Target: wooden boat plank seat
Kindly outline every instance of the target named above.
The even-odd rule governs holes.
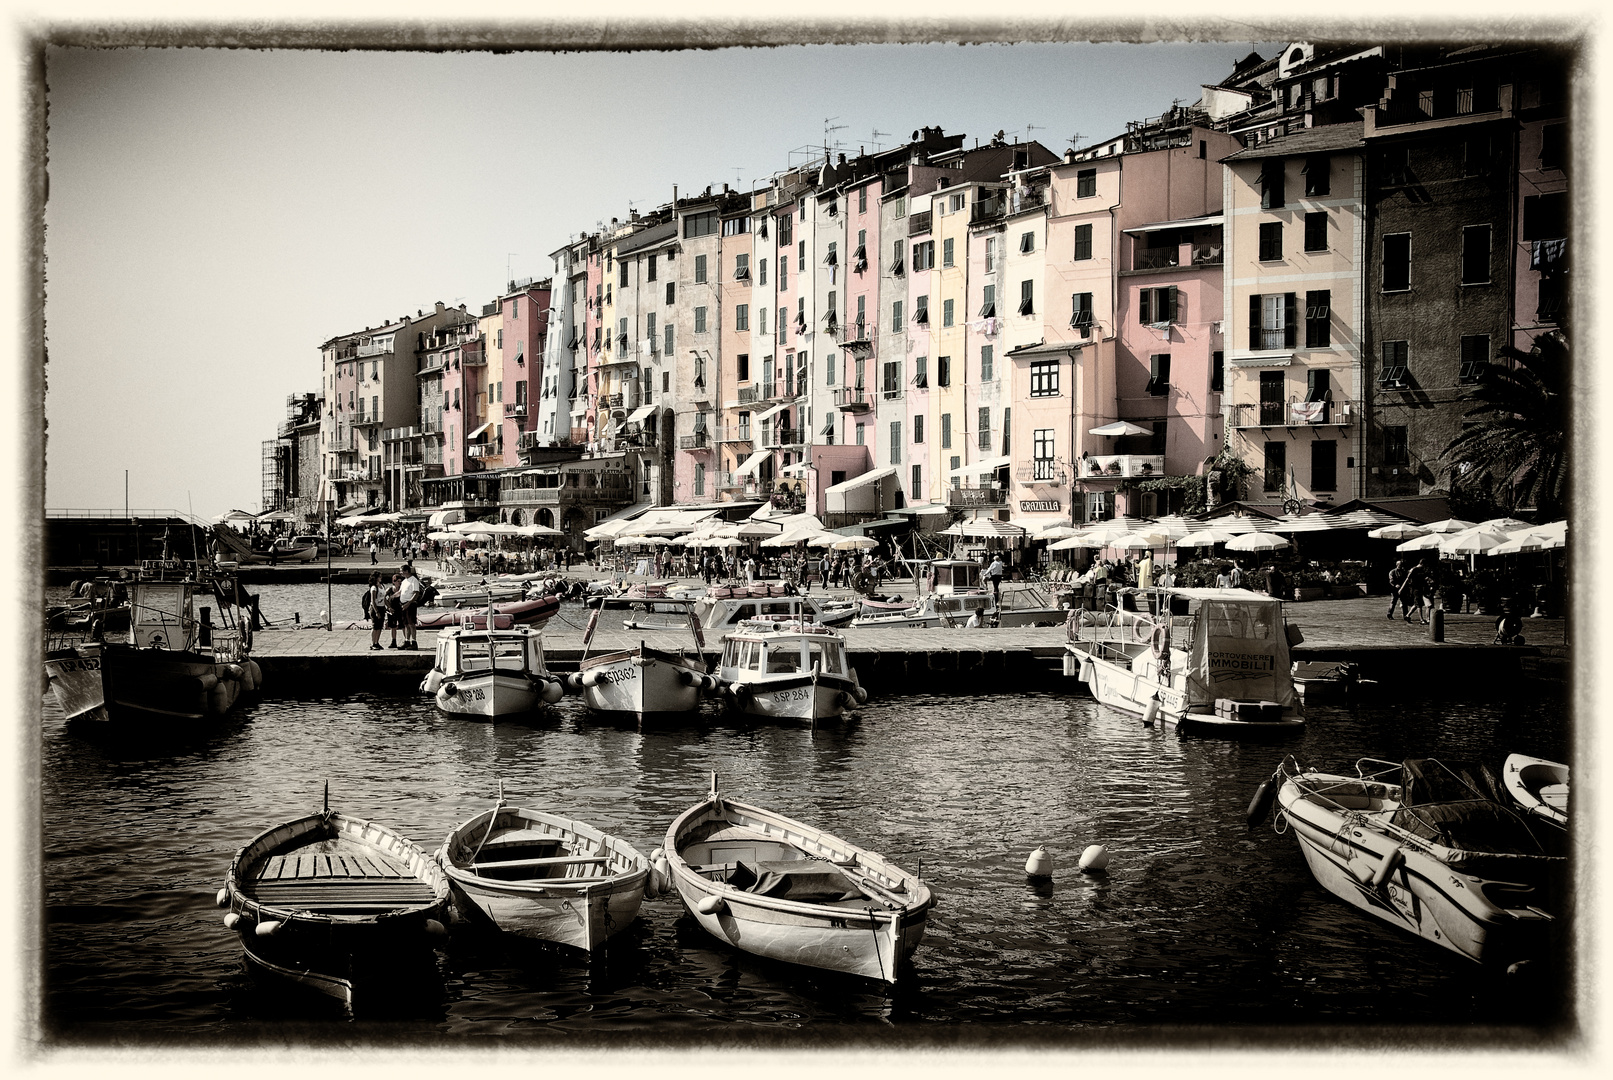
[[[580,864],[605,864],[610,860],[605,856],[570,855],[554,857],[487,861],[480,860],[471,864],[472,870],[516,868],[533,868]]]
[[[327,879],[346,879],[395,881],[410,877],[403,867],[380,855],[331,854],[299,852],[281,856],[273,856],[265,860],[256,876],[257,882],[288,881],[303,881]]]

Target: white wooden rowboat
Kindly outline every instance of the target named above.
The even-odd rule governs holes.
[[[453,883],[460,911],[504,932],[588,950],[597,949],[636,919],[650,874],[649,861],[632,846],[585,823],[550,813],[501,805],[466,820],[450,832],[436,856]]]
[[[1569,784],[1570,769],[1567,765],[1521,754],[1508,755],[1504,762],[1502,780],[1509,794],[1525,809],[1541,818],[1566,828],[1568,820]]]
[[[664,844],[669,873],[688,911],[712,936],[763,957],[895,983],[921,941],[934,900],[928,885],[873,852],[777,813],[722,797],[713,774],[711,796],[682,813],[670,826]]]

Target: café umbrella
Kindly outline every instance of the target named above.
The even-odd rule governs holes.
[[[834,549],[843,551],[874,548],[878,546],[878,542],[866,536],[851,536],[837,541],[830,546]]]
[[[1250,552],[1279,550],[1288,547],[1291,542],[1280,536],[1266,532],[1249,532],[1234,537],[1226,546],[1228,551]]]
[[[1403,541],[1418,538],[1430,534],[1431,530],[1426,527],[1409,522],[1398,522],[1369,531],[1367,535],[1371,538],[1399,540]]]

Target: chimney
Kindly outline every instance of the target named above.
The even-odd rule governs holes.
[[[843,152],[838,155],[838,166],[845,167],[847,161],[846,156]]]
[[[673,205],[675,209],[678,201],[678,190],[677,185],[673,185]]]
[[[446,310],[445,304],[438,300],[435,304],[435,312],[440,313]]]

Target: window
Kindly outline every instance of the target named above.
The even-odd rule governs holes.
[[[1210,385],[1211,391],[1221,392],[1224,388],[1224,351],[1213,351],[1212,356],[1212,363]]]
[[[996,237],[987,237],[985,242],[984,269],[985,273],[993,273],[995,268],[996,248]]]
[[[899,239],[893,242],[893,248],[891,264],[891,273],[895,276],[901,276],[904,271],[904,257],[905,242]]]
[[[1146,387],[1146,393],[1153,396],[1163,396],[1169,393],[1170,367],[1170,354],[1153,354],[1150,358],[1150,377]]]
[[[793,243],[793,220],[787,211],[776,219],[777,229],[777,242],[782,252]],[[785,260],[786,254],[781,254],[781,265]]]
[[[748,354],[738,354],[736,357],[736,380],[739,382],[748,382],[750,379]]]
[[[954,300],[949,298],[943,301],[943,327],[950,327],[954,326]]]
[[[1293,293],[1279,294],[1253,294],[1250,298],[1250,347],[1252,351],[1275,350],[1295,347],[1297,339],[1297,295]]]
[[[1267,442],[1264,447],[1263,492],[1278,493],[1283,492],[1286,467],[1286,444],[1281,442]]]
[[[858,190],[858,213],[866,213],[867,209],[867,189],[865,187]]]
[[[900,394],[903,388],[902,377],[902,365],[900,361],[885,361],[882,366],[882,390],[887,397],[894,397]]]
[[[520,306],[519,297],[511,300],[511,319],[518,319],[520,315]]]
[[[722,236],[728,236],[750,233],[750,217],[737,217],[724,220],[722,224]]]
[[[1337,487],[1337,443],[1331,440],[1319,440],[1311,443],[1311,488],[1313,492],[1335,491]]]
[[[1282,259],[1282,224],[1278,222],[1264,222],[1259,225],[1259,252],[1258,257],[1260,261],[1277,261]]]
[[[763,258],[758,260],[758,278],[757,283],[761,286],[766,286],[768,282],[767,271],[767,259]]]
[[[738,439],[748,441],[751,439],[751,420],[752,414],[747,411],[740,411],[737,416],[738,430]]]
[[[652,349],[655,347],[657,335],[656,333],[657,321],[656,313],[646,313],[646,337],[649,341]]]
[[[960,192],[949,195],[949,208],[950,212],[959,212],[965,208],[965,194]]]
[[[1055,428],[1040,428],[1033,431],[1033,480],[1044,481],[1054,479],[1055,457]]]
[[[778,309],[777,332],[777,336],[778,344],[784,345],[787,340],[788,307],[781,307]]]
[[[955,243],[954,239],[948,238],[943,241],[943,267],[954,267],[954,247]]]
[[[1305,196],[1310,197],[1323,197],[1330,194],[1330,158],[1319,155],[1306,160],[1301,170],[1305,178]]]
[[[978,437],[977,444],[979,449],[988,452],[991,448],[990,408],[981,405],[978,409],[978,418],[977,425]]]
[[[805,240],[798,241],[798,271],[805,273],[806,269]]]
[[[1542,276],[1538,283],[1536,317],[1538,322],[1556,324],[1560,321],[1564,305],[1565,297],[1564,279],[1557,276]]]
[[[670,321],[663,327],[664,341],[664,354],[668,356],[672,356],[674,352],[674,326]]]
[[[1491,225],[1465,226],[1462,231],[1462,245],[1461,284],[1466,285],[1489,284],[1491,279],[1490,268]]]
[[[1259,423],[1264,426],[1285,424],[1288,418],[1284,415],[1285,407],[1285,376],[1281,370],[1266,370],[1259,372]]]
[[[983,302],[979,313],[981,318],[990,318],[995,316],[995,285],[984,285],[983,290]]]
[[[1059,379],[1060,375],[1059,362],[1054,360],[1033,361],[1030,365],[1030,397],[1047,397],[1059,395]]]
[[[1271,159],[1265,163],[1259,177],[1261,192],[1261,209],[1277,209],[1283,207],[1285,202],[1284,181],[1284,162],[1280,159]]]
[[[1306,213],[1304,219],[1304,251],[1309,252],[1327,251],[1328,214],[1324,211]]]
[[[645,282],[653,282],[657,280],[657,265],[658,255],[652,254],[647,257]]]
[[[625,356],[628,351],[628,320],[625,316],[618,320],[617,341],[619,354]]]
[[[1304,400],[1308,403],[1315,402],[1331,402],[1332,397],[1330,372],[1325,369],[1314,368],[1306,370],[1307,384],[1306,395]]]
[[[499,328],[496,333],[496,348],[501,349],[503,348],[503,329]],[[375,373],[372,370],[372,378],[376,377]]]
[[[863,294],[856,297],[856,323],[858,340],[866,337],[866,307],[867,295]]]
[[[927,379],[927,356],[917,356],[914,362],[914,375],[911,383],[917,388],[926,388],[928,384]]]
[[[1330,290],[1306,292],[1306,304],[1305,347],[1309,349],[1329,348],[1331,344],[1330,339]]]
[[[1383,443],[1384,465],[1395,468],[1409,467],[1410,463],[1407,435],[1407,427],[1403,425],[1384,425],[1383,430]]]
[[[935,264],[934,259],[934,240],[912,243],[912,268],[915,272],[933,268]]]
[[[825,364],[825,385],[833,387],[836,383],[836,368],[835,357],[832,353],[825,356],[824,360]]]
[[[1096,168],[1077,171],[1077,189],[1076,193],[1078,198],[1092,197],[1096,195]]]
[[[915,499],[922,488],[922,467],[918,464],[913,464],[911,472],[911,479],[910,498]]]
[[[833,266],[838,265],[837,243],[831,240],[827,246],[827,250],[823,261],[824,265]]]
[[[748,309],[748,305],[744,304],[738,304],[735,309],[735,327],[736,331],[748,331],[749,327]]]
[[[1139,323],[1160,325],[1179,322],[1179,296],[1177,287],[1162,287],[1139,289],[1138,304]],[[1090,294],[1077,294],[1087,296],[1087,302],[1090,310]]]
[[[865,445],[865,425],[860,423],[855,426],[855,444],[859,446]]]
[[[707,255],[696,255],[694,262],[694,282],[698,284],[707,282]]]
[[[735,263],[734,280],[747,280],[749,277],[749,255],[745,253],[736,254]]]
[[[1555,124],[1542,127],[1539,160],[1540,169],[1562,170],[1566,168],[1565,147],[1566,124]]]
[[[981,376],[982,382],[993,380],[993,364],[994,358],[993,345],[982,345],[980,354]]]
[[[1386,389],[1404,389],[1407,385],[1407,370],[1409,354],[1409,343],[1403,340],[1382,342],[1381,347],[1382,360],[1379,375],[1379,386]]]
[[[698,306],[694,308],[694,332],[698,334],[706,332],[706,307],[702,306]]]
[[[1005,406],[1003,410],[1002,423],[1002,441],[1000,453],[1004,456],[1009,456],[1011,452],[1011,408]]]
[[[893,302],[891,308],[892,315],[891,322],[891,333],[902,333],[904,323],[903,314],[903,301],[898,300]]]
[[[628,279],[629,265],[625,260],[618,263],[619,276],[618,281],[619,287],[626,288],[628,284]]]
[[[1475,177],[1487,175],[1490,171],[1492,159],[1492,147],[1490,137],[1486,132],[1468,136],[1463,141],[1463,177]]]
[[[798,297],[796,320],[798,333],[804,333],[806,324],[804,307],[805,303],[804,295]]]
[[[950,413],[943,413],[941,416],[941,449],[952,449],[952,417]]]
[[[696,462],[693,475],[694,495],[701,496],[705,495],[705,464],[702,462]]]
[[[937,362],[937,383],[938,387],[947,387],[951,385],[950,370],[950,356],[939,356]]]
[[[1088,292],[1072,294],[1072,306],[1071,327],[1077,331],[1083,338],[1090,337],[1093,323],[1092,298],[1093,294]]]
[[[1090,260],[1092,256],[1092,225],[1088,223],[1075,226],[1074,231],[1074,244],[1073,259],[1078,260]]]
[[[756,312],[757,320],[756,333],[760,336],[767,336],[768,332],[766,324],[767,321],[768,309],[764,307],[759,307]]]
[[[924,441],[924,416],[922,414],[913,416],[913,440],[915,444],[922,444]]]
[[[717,234],[719,226],[718,214],[714,211],[708,211],[703,213],[691,214],[684,218],[684,238],[692,238]]]
[[[665,287],[665,304],[669,306],[675,304],[675,282],[669,281]]]
[[[1018,310],[1020,315],[1034,315],[1033,290],[1033,281],[1028,279],[1021,282],[1021,297]]]
[[[916,324],[926,325],[928,322],[928,294],[916,296],[913,320]]]
[[[1382,285],[1383,291],[1406,291],[1410,290],[1411,252],[1411,237],[1409,233],[1402,233],[1383,236],[1382,247],[1383,256]]]
[[[1536,196],[1525,196],[1524,201],[1522,239],[1529,241],[1564,238],[1567,233],[1567,194],[1562,192]]]
[[[778,264],[778,288],[781,293],[787,291],[789,287],[789,263],[787,255],[780,258]]]
[[[1459,383],[1472,383],[1478,381],[1483,368],[1489,361],[1490,337],[1487,333],[1479,335],[1462,335],[1461,340],[1461,362],[1458,378]]]
[[[902,425],[900,421],[892,421],[890,425],[890,463],[895,466],[902,462]]]
[[[1023,233],[1020,240],[1019,249],[1020,253],[1030,253],[1034,251],[1034,233],[1028,231]]]

